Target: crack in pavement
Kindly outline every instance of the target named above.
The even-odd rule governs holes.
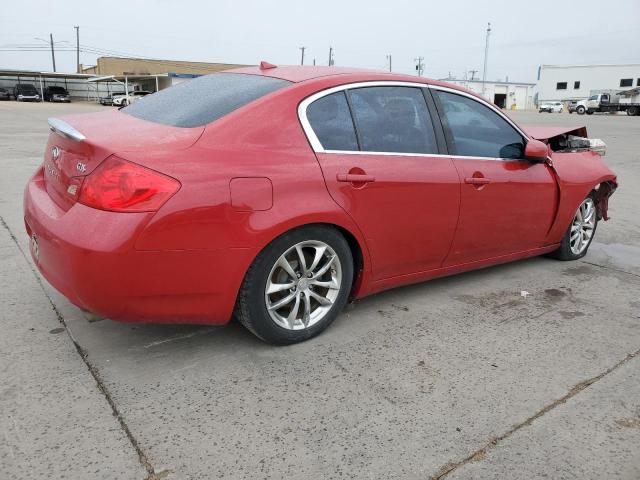
[[[610,270],[629,275],[633,276],[640,277],[640,274],[635,273],[626,271],[621,269],[605,265],[603,265],[595,263],[582,260],[582,264],[583,263],[601,268]]]
[[[103,395],[111,408],[113,414],[138,456],[140,462],[149,475],[144,480],[159,480],[165,478],[170,472],[170,470],[164,470],[160,472],[156,472],[150,461],[129,428],[123,416],[120,412],[117,406],[100,375],[98,369],[92,365],[88,358],[88,354],[73,336],[65,321],[64,317],[46,290],[41,278],[34,266],[21,247],[17,239],[2,216],[0,216],[0,224],[6,230],[34,275],[38,284],[48,301],[59,322],[64,326],[64,328],[75,347],[77,352],[93,378],[99,390]]]
[[[562,397],[545,406],[540,410],[522,422],[515,425],[510,429],[504,433],[489,440],[486,444],[458,462],[450,462],[441,467],[436,474],[431,477],[431,480],[441,480],[460,467],[470,462],[484,459],[488,451],[494,448],[500,443],[522,428],[529,426],[537,419],[543,416],[550,411],[563,404],[590,386],[603,378],[628,362],[632,359],[640,354],[640,349],[632,353],[627,354],[624,358],[611,367],[599,374],[575,385]]]

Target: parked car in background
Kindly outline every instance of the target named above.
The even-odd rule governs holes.
[[[40,95],[36,89],[32,84],[18,84],[15,85],[13,94],[15,99],[20,102],[21,101],[40,101]]]
[[[111,103],[115,106],[125,106],[132,103],[141,98],[152,93],[148,91],[134,91],[129,93],[128,97],[124,94],[114,96]]]
[[[101,105],[108,106],[113,105],[113,101],[114,97],[119,96],[123,96],[126,94],[123,92],[114,92],[104,97],[100,97],[99,102]]]
[[[0,87],[0,100],[9,100],[11,99],[11,95],[10,91],[6,88],[2,87]]]
[[[577,111],[577,107],[578,103],[577,101],[569,101],[567,104],[567,111],[569,114],[573,113]]]
[[[58,86],[49,86],[45,88],[43,93],[45,101],[54,102],[61,102],[68,103],[71,101],[70,96],[68,92],[64,87]]]
[[[560,102],[546,102],[539,105],[539,113],[545,112],[552,113],[562,113],[563,109],[563,104]]]
[[[585,256],[600,220],[607,220],[608,200],[617,187],[616,177],[593,148],[585,127],[522,128],[489,101],[461,87],[417,77],[333,67],[281,67],[265,64],[200,77],[167,89],[123,109],[74,115],[48,121],[51,128],[43,163],[28,182],[24,196],[24,217],[34,263],[45,278],[74,304],[99,316],[116,320],[171,323],[226,324],[233,316],[261,339],[282,345],[303,341],[321,332],[339,315],[349,298],[358,298],[398,286],[542,254],[568,261]]]

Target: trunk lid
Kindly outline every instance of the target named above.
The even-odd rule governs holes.
[[[136,118],[118,111],[111,111],[67,116],[49,120],[51,130],[44,156],[43,166],[46,190],[55,203],[66,211],[76,203],[84,177],[90,174],[108,157],[113,154],[122,154],[126,159],[126,152],[144,151],[150,154],[154,151],[183,150],[194,144],[203,132],[204,127],[186,128],[174,127],[150,122]]]

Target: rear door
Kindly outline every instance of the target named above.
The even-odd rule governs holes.
[[[432,90],[444,128],[450,154],[461,178],[461,206],[459,223],[451,251],[444,265],[449,266],[491,258],[541,247],[554,219],[558,199],[556,181],[550,167],[545,163],[534,163],[524,159],[525,136],[495,108],[469,95],[433,86]]]
[[[365,236],[372,259],[374,280],[429,270],[440,267],[451,245],[458,217],[460,188],[459,179],[451,158],[440,153],[439,145],[422,87],[412,84],[378,82],[374,84],[354,85],[316,94],[301,105],[301,118],[321,166],[329,192],[334,199],[356,222]],[[444,139],[440,131],[441,145],[444,149]]]

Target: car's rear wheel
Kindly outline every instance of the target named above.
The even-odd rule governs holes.
[[[556,251],[552,252],[552,256],[561,260],[575,260],[585,256],[592,241],[597,227],[598,217],[596,205],[592,193],[579,206],[568,229],[563,238],[560,246]]]
[[[331,227],[319,226],[308,226],[291,231],[275,239],[257,257],[247,273],[237,299],[235,314],[239,321],[256,336],[268,342],[278,344],[291,344],[306,340],[318,334],[330,325],[344,307],[348,299],[353,280],[353,258],[348,244],[340,232]]]
[[[635,116],[639,114],[640,114],[640,108],[636,107],[629,107],[627,110],[627,115],[631,116]]]

